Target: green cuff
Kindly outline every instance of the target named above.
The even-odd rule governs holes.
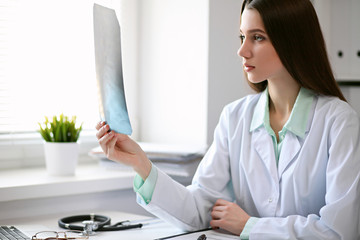
[[[157,179],[158,174],[157,169],[153,164],[149,175],[145,181],[137,174],[136,175],[133,182],[133,188],[135,192],[139,194],[146,204],[147,204],[151,201],[152,197],[155,187]]]
[[[254,217],[250,217],[245,225],[245,226],[240,236],[240,239],[243,240],[249,240],[249,237],[251,230],[255,224],[256,224],[259,219],[259,218]]]

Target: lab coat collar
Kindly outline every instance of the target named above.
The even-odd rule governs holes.
[[[265,114],[268,108],[268,94],[267,89],[262,92],[260,97],[255,107],[254,112],[252,119],[250,128],[250,132],[252,132],[260,127],[264,124],[265,120]]]
[[[286,130],[290,131],[301,138],[304,138],[307,131],[308,122],[308,118],[312,105],[314,97],[314,93],[310,90],[301,87],[301,88],[295,102],[293,109],[289,118],[284,127]],[[269,131],[270,126],[269,117],[269,108],[268,106],[269,102],[269,98],[268,89],[266,88],[261,94],[257,104],[256,104],[250,128],[250,132],[251,132],[260,127],[263,126]]]
[[[268,112],[268,93],[267,89],[261,93],[261,95],[255,108],[250,128],[250,132],[253,132],[253,138],[252,143],[265,165],[271,174],[271,178],[276,182],[280,181],[282,174],[295,158],[301,147],[298,137],[304,138],[307,131],[309,131],[309,114],[313,107],[313,102],[314,96],[313,92],[304,88],[301,88],[295,102],[293,110],[287,122],[284,127],[289,131],[286,135],[283,143],[282,152],[280,156],[278,168],[276,165],[274,147],[271,137],[268,133],[267,125],[269,125]]]
[[[278,166],[276,164],[275,157],[275,153],[273,143],[271,137],[267,132],[267,131],[263,126],[254,130],[251,144],[254,146],[255,150],[262,161],[268,170],[269,176],[275,183],[279,183],[284,172],[288,167],[294,160],[301,148],[301,144],[297,136],[290,132],[286,134],[284,141],[282,150],[279,161]],[[277,184],[274,185],[277,186]]]
[[[258,128],[253,131],[253,136],[251,139],[251,143],[260,158],[265,166],[268,170],[269,176],[273,181],[273,182],[277,183],[279,182],[279,178],[275,159],[275,153],[274,149],[273,142],[270,135],[267,132],[265,128]],[[277,184],[274,185],[277,186]]]
[[[310,111],[311,110],[314,97],[314,93],[310,90],[309,90],[302,87],[301,88],[295,102],[293,109],[289,118],[284,127],[285,128],[301,138],[304,138],[307,131],[308,118]]]
[[[283,145],[279,159],[278,166],[278,173],[281,179],[282,174],[295,158],[301,148],[301,145],[297,136],[291,132],[290,133],[288,132],[285,137],[283,144]]]

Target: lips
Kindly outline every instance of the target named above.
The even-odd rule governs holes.
[[[245,63],[244,65],[243,63],[244,69],[246,72],[249,72],[255,68],[256,67]]]

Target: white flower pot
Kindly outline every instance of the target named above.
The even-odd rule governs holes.
[[[75,172],[78,160],[79,148],[79,144],[76,142],[45,142],[44,148],[45,152],[46,169],[49,175],[54,176],[70,176],[75,175]]]

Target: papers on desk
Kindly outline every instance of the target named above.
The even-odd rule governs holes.
[[[140,142],[139,144],[146,153],[149,158],[154,162],[182,163],[188,162],[198,158],[202,158],[206,150],[205,146],[186,145],[168,144],[159,144]]]
[[[204,235],[206,236],[206,240],[220,240],[235,239],[239,239],[239,236],[234,235],[226,231],[222,230],[215,230],[210,229],[206,230],[203,230],[186,233],[170,236],[165,237],[156,239],[154,240],[165,240],[169,239],[180,240],[194,240],[199,239],[200,235]]]
[[[184,177],[192,177],[199,163],[204,155],[206,151],[206,146],[185,145],[165,144],[159,144],[139,142],[139,144],[144,151],[152,162],[160,169],[170,175]],[[89,155],[95,158],[100,159],[100,165],[106,169],[115,170],[130,170],[131,168],[127,166],[107,159],[101,148],[102,147],[96,147],[90,151]]]

